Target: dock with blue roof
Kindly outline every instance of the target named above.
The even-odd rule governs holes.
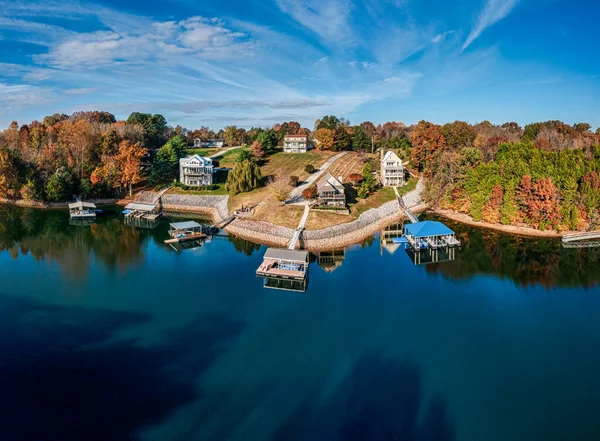
[[[392,239],[392,243],[401,245],[411,248],[413,252],[418,253],[423,250],[429,250],[437,254],[437,250],[442,249],[452,249],[461,245],[460,241],[456,237],[454,231],[441,222],[429,220],[423,221],[419,221],[416,215],[410,211],[404,202],[401,196],[396,192],[400,207],[405,213],[408,219],[412,223],[407,223],[404,227],[404,236]]]

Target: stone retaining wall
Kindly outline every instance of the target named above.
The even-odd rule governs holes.
[[[229,217],[228,202],[229,196],[192,195],[170,194],[168,192],[162,196],[162,206],[164,210],[171,211],[195,212],[212,215],[213,221],[217,223]],[[158,196],[158,193],[153,191],[143,191],[135,194],[135,201],[150,203],[154,202]]]
[[[259,221],[255,221],[237,218],[225,228],[228,233],[256,242],[272,246],[283,247],[287,247],[287,245],[292,238],[294,233],[293,229],[280,226],[267,222]]]

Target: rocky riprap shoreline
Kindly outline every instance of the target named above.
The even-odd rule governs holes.
[[[161,198],[163,210],[170,211],[191,211],[206,214],[210,214],[215,222],[219,222],[229,217],[228,203],[229,197],[225,196],[191,195],[185,195],[166,193]],[[135,197],[135,201],[151,203],[156,200],[158,193],[151,191],[144,191],[139,193]]]
[[[390,224],[405,218],[405,214],[401,211],[397,199],[384,204],[378,208],[372,209],[364,213],[356,220],[338,225],[317,230],[306,230],[301,234],[299,242],[302,248],[315,251],[340,248],[359,242],[381,230]],[[162,205],[164,210],[170,211],[193,212],[212,215],[213,222],[217,223],[229,217],[228,202],[229,196],[217,196],[183,195],[166,193],[162,197]],[[224,229],[229,233],[245,239],[271,246],[286,247],[294,235],[294,230],[267,222],[237,218]],[[426,205],[421,204],[422,183],[419,182],[416,189],[404,196],[404,200],[407,206],[417,212],[426,210]],[[158,194],[154,192],[147,191],[137,194],[134,200],[142,202],[154,202]]]

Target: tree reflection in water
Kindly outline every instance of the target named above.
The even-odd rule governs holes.
[[[57,262],[62,269],[71,275],[86,274],[92,258],[100,262],[109,270],[124,270],[132,265],[143,261],[142,243],[149,237],[149,232],[125,226],[118,218],[99,219],[97,223],[87,226],[69,226],[68,214],[57,210],[47,211],[0,206],[0,250],[4,251],[8,250],[15,259],[22,255],[31,255],[38,261]]]
[[[444,220],[447,225],[454,230],[463,247],[456,252],[456,261],[426,266],[427,271],[455,279],[464,279],[477,275],[491,275],[511,280],[518,286],[524,287],[540,285],[546,288],[559,287],[581,286],[585,288],[592,288],[600,285],[600,248],[574,249],[563,249],[560,239],[530,238],[505,234],[489,230],[477,229],[461,224]]]

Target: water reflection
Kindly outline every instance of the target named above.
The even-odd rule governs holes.
[[[339,249],[338,250],[326,251],[321,251],[316,253],[316,259],[317,263],[325,272],[332,273],[342,265],[345,258],[345,249]]]
[[[70,226],[67,210],[40,210],[0,205],[0,251],[7,251],[15,260],[21,256],[31,256],[38,261],[56,262],[63,272],[71,279],[86,277],[92,263],[100,263],[107,269],[124,271],[130,267],[142,264],[146,258],[147,242],[151,242],[155,249],[172,252],[171,248],[163,242],[167,236],[168,222],[162,221],[152,230],[126,226],[116,212],[97,219],[96,223],[85,226]],[[478,275],[490,275],[511,280],[519,286],[525,287],[538,284],[547,288],[554,287],[582,286],[588,288],[596,286],[600,283],[600,248],[578,249],[564,249],[558,239],[536,239],[512,236],[491,231],[478,229],[449,221],[445,221],[456,233],[463,246],[447,259],[438,256],[438,260],[456,260],[439,263],[432,263],[426,266],[426,272],[454,279],[465,279]],[[398,248],[390,240],[401,235],[403,224],[394,224],[384,229],[377,237],[371,236],[358,245],[364,249],[379,245],[380,254],[385,250],[399,259],[407,259],[406,255],[395,253]],[[315,262],[329,274],[340,268],[347,255],[345,249],[311,255],[311,262]],[[260,251],[261,245],[233,236],[223,238],[234,246],[229,248],[249,257]]]
[[[560,240],[544,238],[531,238],[509,235],[493,231],[474,228],[450,221],[445,221],[455,232],[462,245],[461,250],[457,252],[456,261],[430,265],[426,267],[427,272],[439,274],[452,279],[465,279],[478,275],[491,275],[508,279],[522,287],[540,285],[547,288],[556,287],[580,287],[591,288],[600,285],[600,248],[574,249],[566,249],[562,247]]]

